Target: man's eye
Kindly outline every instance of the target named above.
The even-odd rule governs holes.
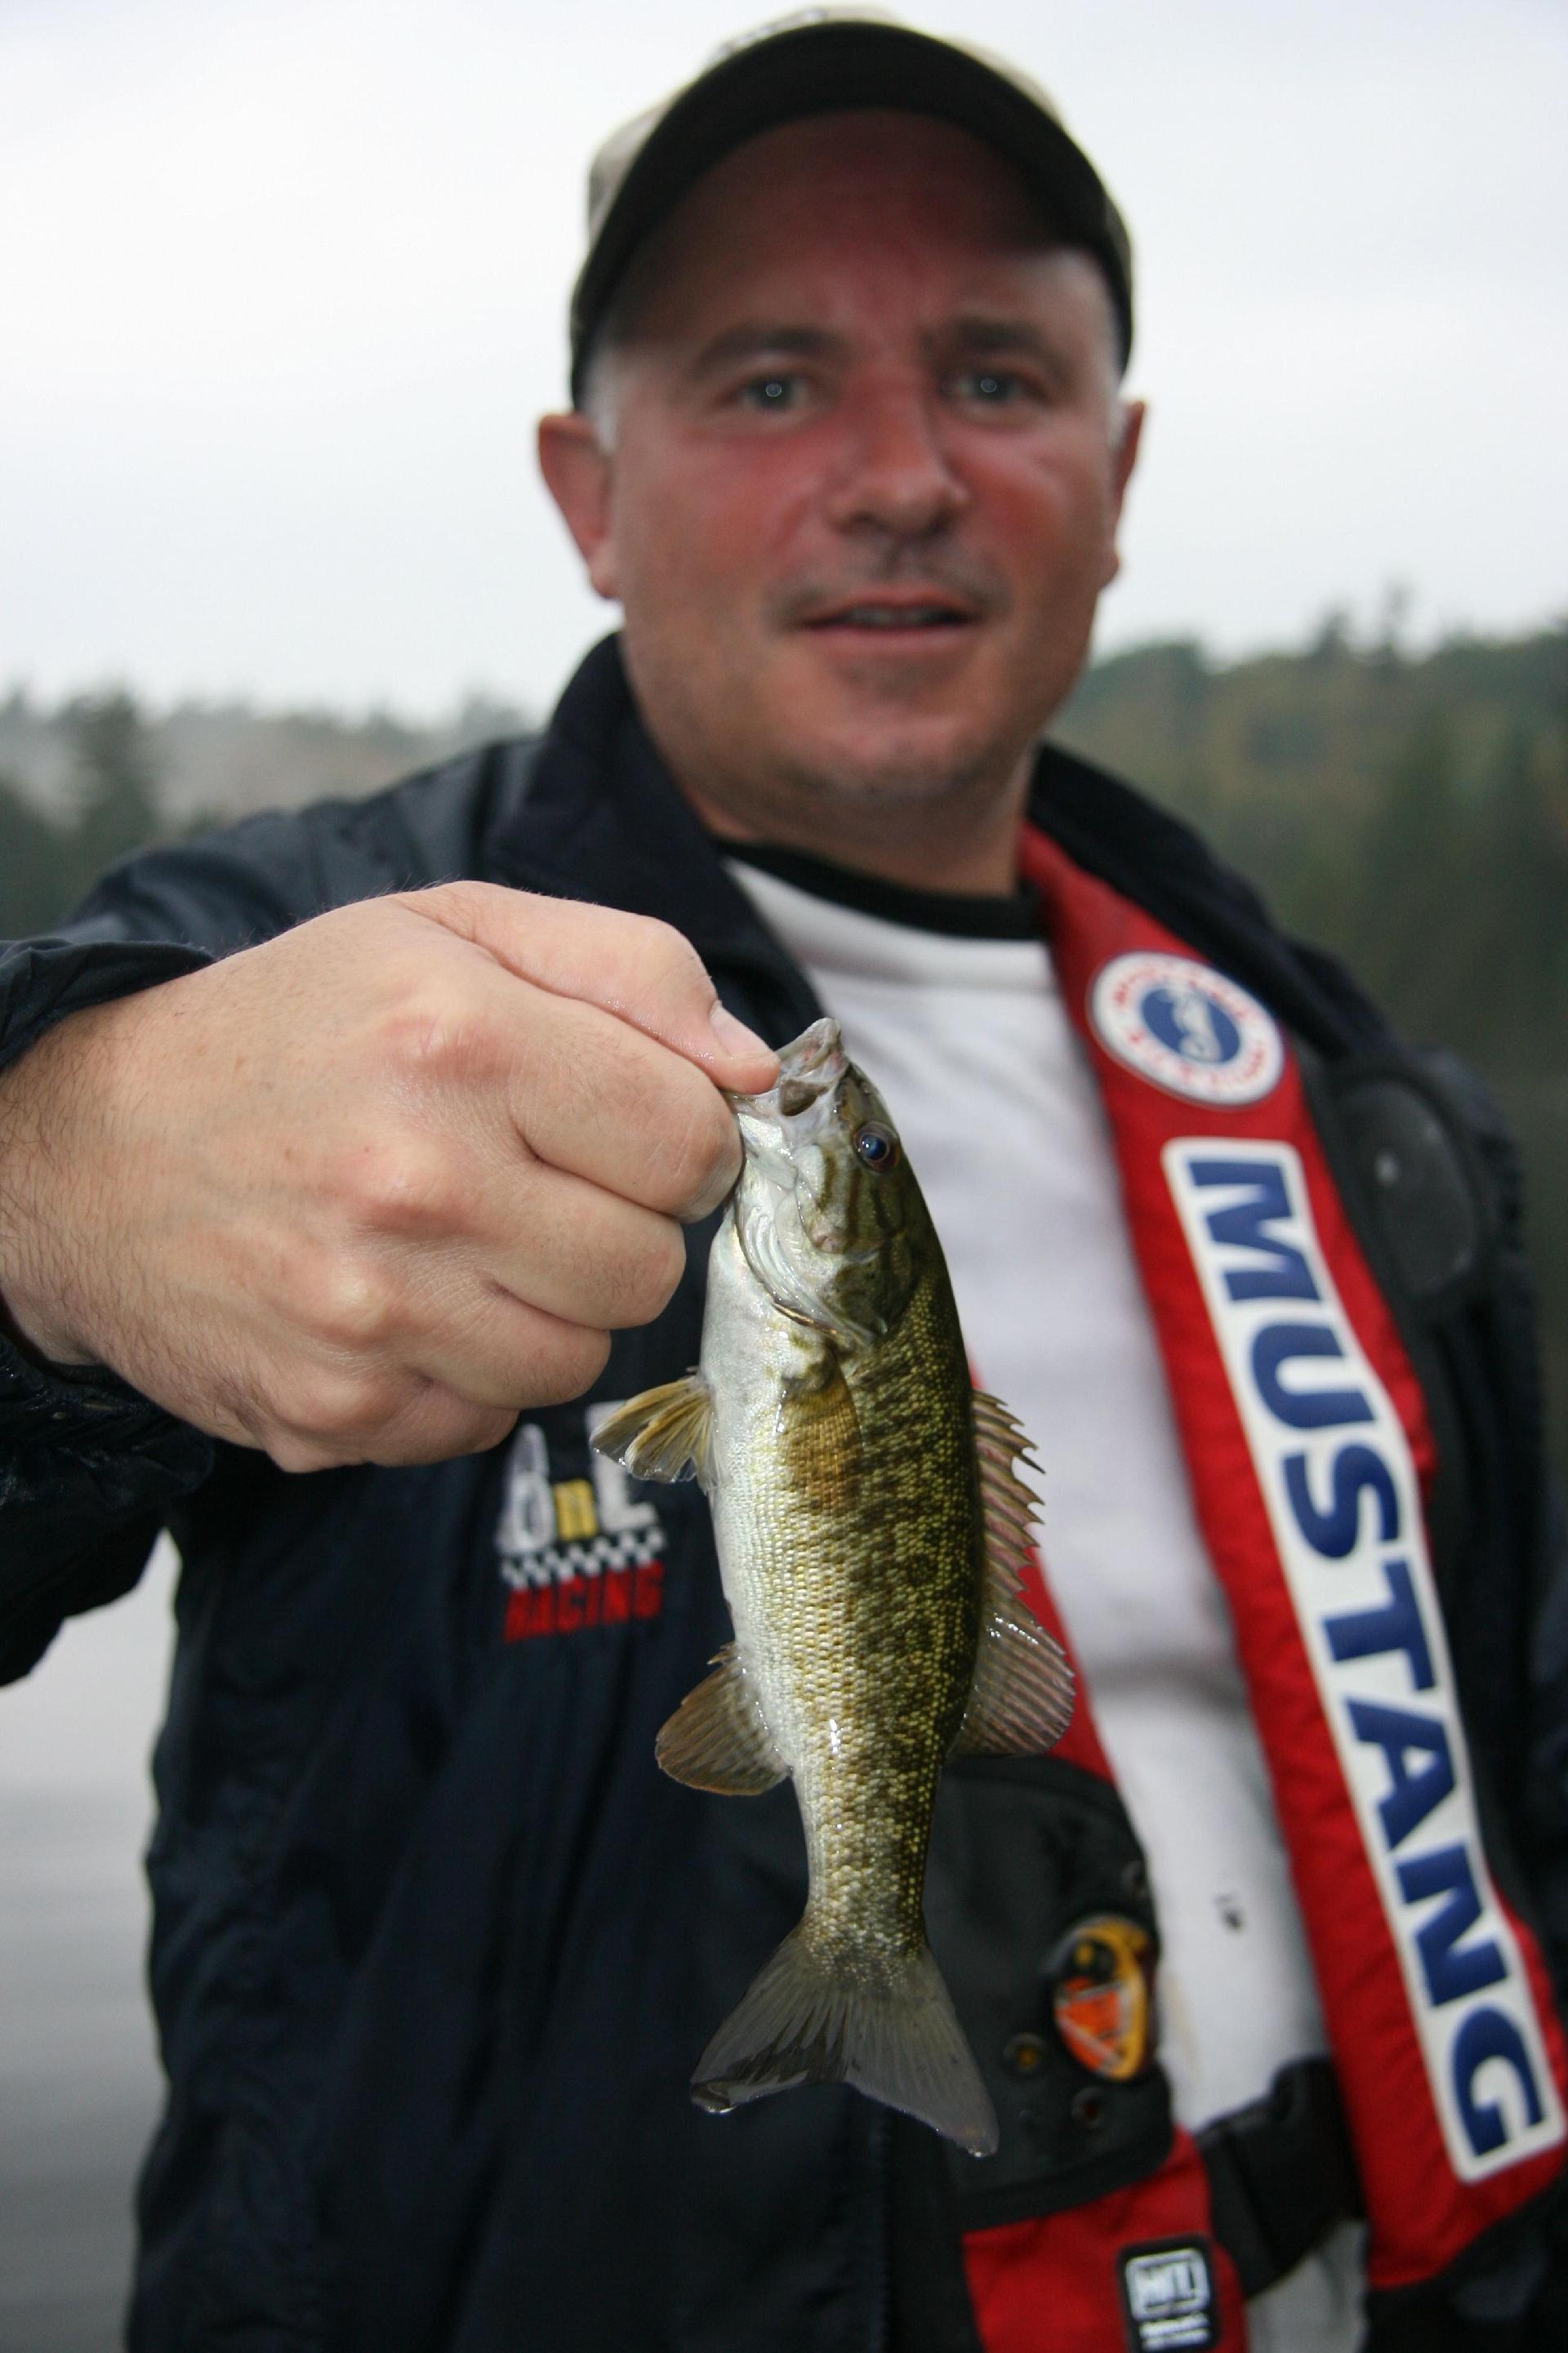
[[[775,372],[769,372],[749,381],[741,387],[739,396],[743,405],[766,413],[782,413],[798,406],[803,388],[800,377]]]
[[[953,379],[953,390],[959,398],[990,406],[1008,405],[1022,396],[1025,387],[1020,378],[1012,374],[994,369],[976,369],[964,372]]]

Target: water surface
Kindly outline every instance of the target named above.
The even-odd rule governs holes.
[[[142,1977],[148,1913],[141,1862],[152,1824],[148,1762],[167,1672],[173,1555],[163,1546],[134,1596],[69,1624],[29,1679],[0,1689],[0,2353],[110,2353],[120,2345],[132,2248],[131,2202],[136,2168],[157,2115],[159,2083]]]

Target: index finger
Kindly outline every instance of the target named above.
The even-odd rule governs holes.
[[[479,947],[514,975],[547,991],[602,1008],[698,1065],[725,1092],[763,1092],[776,1082],[778,1067],[775,1052],[724,1007],[699,955],[679,932],[662,922],[590,903],[555,899],[478,881],[459,881],[399,896],[399,903]]]

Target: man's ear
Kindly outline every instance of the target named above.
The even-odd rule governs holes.
[[[544,416],[538,424],[538,458],[542,477],[584,563],[590,583],[601,596],[614,600],[618,595],[614,560],[610,488],[611,462],[588,418],[574,411]]]
[[[1111,460],[1110,541],[1102,586],[1109,586],[1120,571],[1120,555],[1116,543],[1126,491],[1137,459],[1147,412],[1145,403],[1141,400],[1122,404],[1120,438]]]

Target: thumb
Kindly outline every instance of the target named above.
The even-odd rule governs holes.
[[[600,1007],[700,1066],[725,1091],[755,1093],[777,1081],[777,1057],[765,1043],[720,1003],[713,983],[692,944],[672,925],[622,911],[474,881],[459,881],[398,896],[397,904],[469,942],[520,978],[543,990]]]

